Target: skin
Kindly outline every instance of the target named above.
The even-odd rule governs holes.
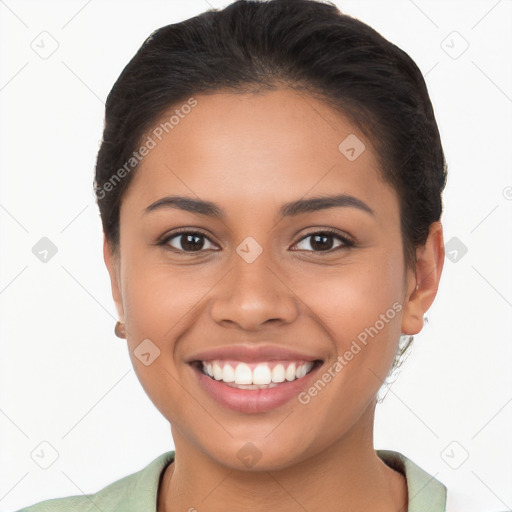
[[[386,465],[373,449],[373,429],[376,395],[392,364],[400,334],[417,334],[423,327],[423,316],[436,296],[444,258],[442,227],[439,222],[432,224],[426,244],[417,248],[417,261],[412,268],[404,262],[398,198],[394,189],[384,182],[373,146],[348,119],[313,97],[285,88],[262,93],[196,95],[197,106],[143,159],[122,201],[120,216],[120,244],[116,252],[105,239],[104,255],[120,320],[126,324],[127,340],[134,368],[145,391],[170,424],[176,450],[176,461],[166,469],[158,492],[158,512],[195,509],[216,512],[230,508],[248,511],[353,511],[357,510],[390,511],[406,510],[408,496],[404,477]],[[294,399],[267,413],[245,414],[222,407],[203,391],[186,360],[200,350],[232,344],[270,344],[316,355],[328,369],[363,330],[373,324],[396,302],[403,307],[307,406]],[[345,193],[364,201],[373,211],[373,215],[353,207],[336,207],[280,219],[277,212],[283,203],[303,198]],[[174,208],[163,208],[144,214],[148,205],[170,194],[212,201],[227,212],[222,220]],[[161,247],[156,242],[178,228],[200,228],[206,235],[196,252],[185,252],[186,240],[177,236]],[[314,245],[311,235],[330,227],[356,241],[350,249],[334,236],[327,239],[326,251]],[[365,143],[365,152],[351,162],[337,148],[350,133]],[[160,349],[160,356],[146,367],[133,354],[143,339],[149,339]],[[248,264],[235,250],[250,235],[264,250],[256,260]],[[249,441],[257,447],[262,458],[249,469],[236,455]]]

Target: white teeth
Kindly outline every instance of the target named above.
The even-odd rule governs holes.
[[[235,370],[235,384],[253,384],[252,377],[252,372],[250,368],[247,364],[243,363],[239,363]]]
[[[290,382],[303,377],[311,370],[314,365],[311,361],[300,364],[293,362],[286,365],[279,363],[271,370],[268,363],[260,363],[252,370],[248,364],[241,362],[237,364],[235,368],[230,364],[223,364],[221,360],[211,362],[203,362],[203,372],[218,381],[221,381],[249,389],[258,389],[258,386],[267,387],[273,387],[275,384],[284,382],[285,380]]]
[[[227,383],[234,382],[235,382],[235,371],[231,365],[227,364],[226,364],[223,369],[223,373],[222,380]]]
[[[273,368],[272,373],[272,382],[276,383],[280,383],[284,381],[285,379],[285,370],[283,365],[282,364],[278,364]]]
[[[285,375],[286,380],[291,381],[295,380],[296,376],[296,368],[295,363],[292,363],[287,367]]]
[[[270,383],[272,379],[271,369],[265,364],[260,364],[256,366],[253,372],[252,381],[253,384],[261,385]]]
[[[213,375],[216,381],[217,380],[222,380],[223,375],[223,371],[220,365],[216,362],[214,362],[213,365]]]
[[[301,378],[305,376],[311,369],[313,367],[313,363],[311,361],[300,366],[296,369],[296,378]]]

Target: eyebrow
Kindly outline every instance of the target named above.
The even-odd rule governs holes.
[[[353,196],[344,194],[340,194],[332,196],[321,196],[305,199],[301,199],[283,204],[279,211],[280,218],[295,216],[306,213],[314,212],[336,207],[350,207],[358,209],[372,215],[375,215],[373,210],[365,203],[361,200]],[[223,219],[226,217],[225,211],[213,202],[177,195],[164,197],[150,204],[145,210],[144,214],[161,209],[172,208],[184,210],[193,213]]]

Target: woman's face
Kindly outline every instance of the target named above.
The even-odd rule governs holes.
[[[105,255],[121,320],[125,320],[130,354],[137,374],[150,399],[171,423],[177,450],[185,446],[233,468],[275,469],[297,463],[358,435],[371,436],[374,398],[390,368],[401,332],[411,334],[420,330],[425,298],[421,307],[415,303],[417,275],[404,264],[398,195],[380,176],[377,157],[368,140],[348,120],[313,97],[282,89],[262,94],[227,94],[197,95],[194,108],[180,110],[179,122],[148,132],[152,142],[121,202],[119,259],[112,258],[106,243]],[[179,106],[170,110],[163,120],[168,120]],[[232,379],[246,386],[235,387]]]

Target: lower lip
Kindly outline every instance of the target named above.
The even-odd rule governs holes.
[[[224,383],[213,379],[203,373],[198,368],[193,367],[194,373],[198,376],[199,382],[203,389],[215,400],[222,405],[232,410],[244,413],[260,413],[267,412],[285,404],[293,398],[298,396],[308,385],[313,376],[321,365],[317,365],[310,372],[303,377],[290,382],[286,381],[272,388],[248,390],[235,388]]]

